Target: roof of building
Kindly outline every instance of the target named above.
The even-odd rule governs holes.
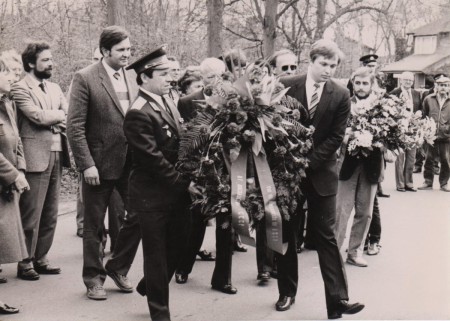
[[[422,72],[426,74],[434,74],[440,71],[439,68],[444,65],[448,64],[450,61],[450,53],[441,53],[429,54],[417,54],[411,55],[405,58],[393,63],[387,65],[381,69],[381,71],[391,73],[397,73],[406,71],[417,72]]]
[[[428,24],[408,32],[408,34],[413,34],[416,36],[436,35],[440,33],[450,32],[450,20],[446,19],[441,19]]]

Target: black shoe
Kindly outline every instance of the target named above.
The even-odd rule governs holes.
[[[40,265],[35,263],[34,265],[34,269],[37,273],[42,274],[52,274],[52,275],[61,273],[61,269],[60,268],[55,266],[51,266],[50,264],[44,265]]]
[[[0,305],[0,314],[15,314],[19,312],[19,309],[9,306],[6,304],[2,304],[4,305]]]
[[[302,252],[303,250],[301,246],[299,247],[297,247],[296,251],[298,254]]]
[[[205,250],[201,250],[203,251],[200,251],[196,254],[202,259],[200,260],[207,261],[215,261],[216,258],[215,257],[212,253]]]
[[[315,251],[316,250],[316,246],[314,244],[305,242],[304,247],[306,249]]]
[[[234,251],[241,252],[247,252],[247,248],[244,246],[240,246],[242,245],[235,244],[234,247]]]
[[[417,192],[417,189],[413,187],[405,187],[405,191],[416,192]]]
[[[337,319],[342,317],[342,314],[355,314],[361,311],[365,307],[364,304],[358,303],[349,304],[347,300],[341,300],[333,309],[328,311],[328,319]]]
[[[136,288],[136,291],[142,296],[146,296],[146,287],[145,282],[141,282],[143,281],[139,282]]]
[[[188,274],[180,273],[178,275],[178,272],[175,276],[176,283],[181,284],[185,284],[187,282],[188,278]]]
[[[397,191],[401,192],[405,192],[405,188],[397,188]]]
[[[389,198],[390,196],[390,194],[386,194],[382,192],[378,192],[377,195],[379,197]]]
[[[277,311],[285,311],[291,308],[290,307],[290,306],[295,303],[295,297],[284,296],[280,296],[279,300],[276,302],[275,306]]]
[[[258,273],[257,277],[257,281],[258,280],[262,282],[266,282],[270,280],[270,276],[269,272],[261,272],[263,273]]]
[[[40,276],[33,268],[28,268],[26,269],[18,269],[17,273],[17,277],[18,277],[24,280],[31,280],[29,281],[39,280]]]
[[[422,169],[420,168],[414,168],[413,173],[421,173],[422,171]]]
[[[277,270],[275,270],[270,272],[269,273],[271,278],[276,279],[278,279],[278,274]]]
[[[237,293],[237,289],[230,284],[226,284],[228,285],[220,286],[216,286],[212,285],[212,289],[223,292],[223,293],[230,294],[235,294]]]

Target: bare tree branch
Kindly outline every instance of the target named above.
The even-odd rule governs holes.
[[[247,37],[225,26],[224,25],[224,29],[232,34],[249,41],[254,42],[262,42],[262,40],[260,39]]]
[[[276,21],[277,20],[291,7],[296,3],[299,1],[297,0],[291,0],[290,2],[286,4],[284,8],[280,10],[276,17]]]

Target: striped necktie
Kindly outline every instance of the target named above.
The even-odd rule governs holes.
[[[311,99],[309,111],[311,121],[312,120],[315,114],[319,101],[318,91],[320,86],[320,84],[319,83],[315,83],[314,86],[314,91]]]

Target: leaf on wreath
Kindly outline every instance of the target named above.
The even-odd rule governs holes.
[[[214,120],[214,115],[207,113],[199,113],[196,117],[189,122],[191,126],[190,130],[186,131],[181,137],[179,151],[179,159],[181,160],[185,158],[186,156],[191,154],[198,150],[208,142],[209,136],[209,132],[205,131],[205,127],[209,128]]]

